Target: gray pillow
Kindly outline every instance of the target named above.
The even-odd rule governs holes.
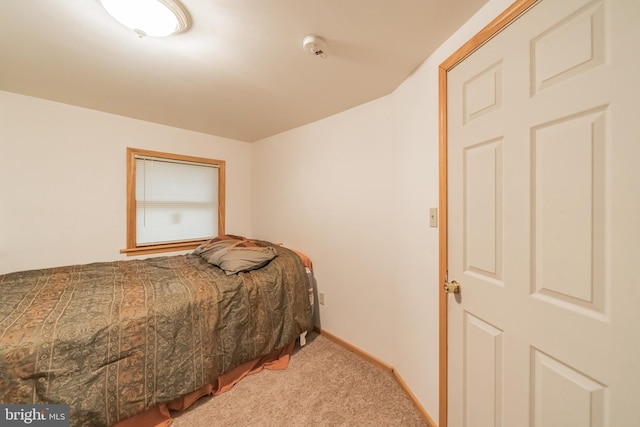
[[[228,248],[239,243],[241,241],[234,239],[214,239],[210,241],[203,243],[199,247],[195,249],[193,253],[201,256],[202,258],[207,259],[214,254],[220,251]]]
[[[243,247],[236,244],[210,253],[205,259],[210,263],[219,267],[228,275],[235,274],[239,272],[253,270],[264,266],[278,255],[274,247]]]

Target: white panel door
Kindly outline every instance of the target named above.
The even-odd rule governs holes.
[[[640,235],[640,0],[543,0],[447,73],[448,221],[448,280],[460,282],[462,293],[448,295],[448,427],[494,426],[511,427],[631,427],[640,425]]]

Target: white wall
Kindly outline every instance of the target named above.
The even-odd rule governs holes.
[[[328,118],[255,143],[253,149],[252,227],[255,237],[284,242],[307,253],[312,258],[318,289],[326,295],[326,304],[320,308],[321,327],[394,366],[436,422],[438,413],[438,229],[428,227],[428,208],[438,206],[438,65],[510,5],[509,0],[492,0],[446,42],[409,78],[393,94]]]
[[[170,127],[6,92],[0,92],[0,273],[62,265],[124,259],[119,250],[125,247],[126,225],[126,146],[227,160],[227,190],[226,206],[227,232],[251,235],[250,217],[251,165],[250,144]]]
[[[357,345],[361,345],[386,360],[393,358],[394,350],[390,345],[396,326],[392,314],[397,311],[392,283],[392,269],[381,268],[394,260],[393,233],[394,204],[392,111],[388,103],[373,102],[321,121],[254,144],[252,216],[254,236],[274,241],[281,241],[308,254],[314,262],[315,277],[320,290],[326,294],[326,305],[322,307],[322,327]]]

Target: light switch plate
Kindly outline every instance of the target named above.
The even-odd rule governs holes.
[[[430,227],[437,227],[438,225],[438,208],[430,208],[429,213],[429,221]]]

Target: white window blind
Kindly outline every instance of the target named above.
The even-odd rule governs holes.
[[[139,246],[195,240],[200,240],[213,237],[218,234],[218,192],[219,170],[215,165],[171,160],[159,158],[136,156],[136,245]]]

